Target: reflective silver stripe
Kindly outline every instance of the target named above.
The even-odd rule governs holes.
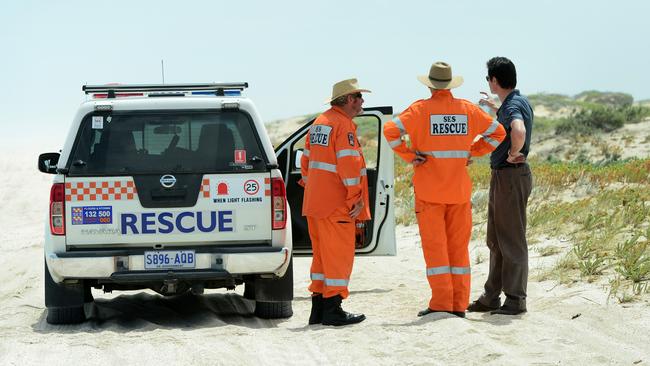
[[[366,168],[361,168],[360,172],[360,176],[366,176],[367,174],[367,172]]]
[[[448,150],[444,151],[419,151],[416,153],[432,156],[436,158],[468,158],[470,157],[470,153],[469,151],[457,150]]]
[[[325,285],[328,286],[348,286],[349,280],[341,279],[327,279],[326,277],[325,281]]]
[[[345,179],[342,179],[343,184],[346,186],[351,186],[360,184],[361,180],[360,178],[349,178]]]
[[[306,149],[303,150],[303,155],[307,156],[308,158],[310,155],[310,150]]]
[[[325,278],[324,274],[320,273],[311,273],[311,280],[318,280],[322,281],[326,279]]]
[[[497,141],[486,136],[483,136],[483,139],[488,143],[494,147],[496,148],[498,147],[500,143]]]
[[[451,270],[451,274],[455,275],[459,275],[470,274],[471,272],[470,267],[453,267],[452,265]]]
[[[393,121],[398,128],[400,132],[400,136],[402,137],[402,136],[406,135],[406,131],[399,117],[395,117],[393,120]]]
[[[309,168],[312,169],[319,169],[335,173],[337,172],[336,165],[322,162],[314,161],[310,161],[309,164]]]
[[[358,150],[348,149],[344,149],[346,150],[341,150],[336,153],[337,160],[339,158],[340,158],[348,156],[358,157],[362,156],[361,155]]]
[[[446,274],[451,272],[451,267],[449,266],[439,266],[441,267],[437,267],[427,268],[426,273],[427,276],[435,275]]]
[[[397,140],[389,141],[389,146],[394,149],[402,144],[402,140],[400,139]]]
[[[496,120],[493,120],[493,121],[485,132],[484,132],[480,135],[486,136],[486,137],[493,133],[497,128],[499,124],[500,123]]]

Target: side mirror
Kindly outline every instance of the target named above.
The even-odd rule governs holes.
[[[301,158],[303,155],[303,149],[299,149],[294,151],[294,157],[293,162],[294,160],[294,165],[293,169],[296,170],[300,170],[301,168]]]
[[[39,155],[38,162],[38,168],[40,172],[51,174],[56,174],[57,166],[59,160],[60,154],[58,153],[44,153]]]

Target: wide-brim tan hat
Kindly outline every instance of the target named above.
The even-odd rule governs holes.
[[[428,75],[422,75],[417,77],[420,82],[429,87],[435,89],[451,89],[462,85],[464,80],[462,76],[452,76],[452,70],[450,65],[444,62],[435,62],[431,67]]]
[[[356,78],[346,79],[347,80],[340,81],[334,84],[332,90],[332,94],[330,98],[326,99],[324,103],[327,104],[339,97],[349,94],[358,93],[356,92],[367,93],[371,93],[371,90],[363,89],[358,86],[358,82]]]

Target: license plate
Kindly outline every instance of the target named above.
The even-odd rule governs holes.
[[[167,269],[190,268],[195,268],[196,264],[195,250],[166,250],[164,251],[146,251],[144,255],[144,263],[145,269]]]

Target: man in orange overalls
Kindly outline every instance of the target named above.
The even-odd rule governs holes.
[[[469,101],[454,98],[450,90],[461,85],[463,81],[462,76],[452,76],[451,66],[443,62],[436,62],[431,66],[429,74],[417,78],[431,90],[431,98],[415,101],[402,113],[384,126],[384,134],[389,144],[399,156],[414,166],[413,184],[415,193],[415,208],[426,266],[426,274],[431,290],[431,298],[426,309],[419,312],[418,317],[434,312],[448,312],[463,318],[469,302],[470,286],[470,264],[468,248],[472,228],[471,207],[471,195],[472,185],[467,169],[470,157],[484,155],[494,150],[505,137],[505,130],[498,122]],[[401,138],[407,135],[410,139],[410,149]]]
[[[301,159],[302,182],[305,188],[302,213],[307,219],[313,254],[311,273],[312,310],[308,324],[333,325],[337,326],[358,323],[365,319],[365,315],[345,312],[341,307],[341,301],[349,296],[348,285],[352,269],[355,251],[355,221],[370,220],[368,188],[365,162],[356,133],[356,126],[352,118],[362,112],[363,97],[361,93],[370,91],[358,88],[357,79],[348,79],[335,84],[329,102],[331,107],[315,120],[306,139],[304,153]]]

